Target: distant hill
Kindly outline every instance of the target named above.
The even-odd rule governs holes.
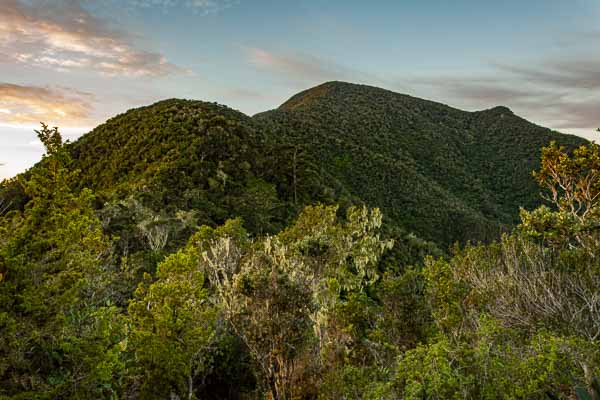
[[[505,106],[479,112],[466,112],[441,104],[373,87],[339,82],[329,82],[295,95],[277,109],[256,115],[253,119],[282,141],[300,146],[319,160],[320,167],[331,172],[350,194],[382,209],[388,218],[426,239],[445,244],[455,241],[486,240],[497,237],[500,231],[517,223],[519,207],[532,208],[540,203],[539,190],[530,173],[539,166],[540,148],[553,140],[570,147],[586,141],[576,136],[562,134],[533,124],[515,115]]]
[[[553,140],[571,147],[583,143],[584,139],[555,132],[532,124],[503,107],[473,113],[459,110],[440,104],[373,87],[337,82],[329,82],[295,95],[277,109],[250,117],[221,105],[197,101],[171,99],[124,113],[109,120],[70,145],[74,167],[81,170],[77,186],[93,188],[104,202],[134,195],[156,210],[173,213],[179,210],[197,210],[198,223],[217,224],[231,217],[242,216],[252,233],[274,232],[283,227],[306,204],[320,202],[342,204],[365,203],[383,210],[389,229],[404,234],[410,232],[444,247],[456,241],[493,239],[517,221],[519,207],[534,208],[539,202],[539,193],[530,172],[538,167],[541,147]],[[3,190],[4,195],[15,192],[9,187]]]
[[[126,112],[109,120],[72,144],[71,150],[75,167],[81,170],[79,186],[91,188],[105,200],[122,198],[133,195],[154,209],[173,213],[179,210],[194,210],[198,212],[199,224],[219,224],[232,217],[241,216],[253,233],[270,232],[280,229],[293,213],[285,192],[281,193],[282,168],[277,165],[277,159],[270,156],[269,139],[248,116],[221,105],[199,101],[171,99]]]

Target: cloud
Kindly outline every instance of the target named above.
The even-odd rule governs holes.
[[[91,116],[93,108],[94,95],[67,88],[51,87],[25,86],[7,83],[0,83],[0,124],[13,125],[36,124],[43,122],[62,127],[85,126],[93,123]]]
[[[518,114],[530,120],[537,121],[555,129],[592,132],[600,123],[600,96],[590,91],[573,88],[557,88],[547,85],[528,82],[524,80],[505,78],[500,80],[491,78],[461,79],[449,77],[436,77],[438,78],[416,80],[412,82],[414,86],[426,85],[436,89],[442,98],[449,99],[459,106],[471,109],[481,109],[488,108],[498,105],[506,105]]]
[[[560,36],[555,39],[555,44],[561,48],[570,48],[577,47],[582,45],[585,47],[591,45],[589,44],[595,45],[600,37],[600,30],[582,30],[584,31],[569,32],[565,32]]]
[[[564,41],[560,56],[548,57],[530,60],[524,60],[518,64],[492,63],[490,72],[485,76],[423,78],[410,82],[415,87],[427,86],[439,96],[463,107],[481,109],[499,105],[506,105],[518,114],[530,120],[539,122],[554,129],[575,133],[590,138],[598,139],[595,129],[600,125],[600,56],[592,57],[590,51],[582,56],[578,49],[568,47]],[[597,33],[587,33],[582,40]],[[575,47],[582,45],[581,40]]]
[[[3,0],[0,4],[0,53],[4,53],[4,62],[13,62],[40,67],[46,67],[61,71],[82,70],[94,70],[109,76],[162,76],[183,70],[171,63],[161,54],[136,48],[131,37],[125,33],[113,29],[103,20],[96,18],[85,10],[77,0],[60,0],[53,2],[40,4],[25,2],[18,0]]]
[[[131,6],[144,8],[159,7],[166,9],[174,7],[180,7],[182,6],[205,15],[219,12],[232,6],[238,3],[238,0],[129,0],[128,2]]]
[[[241,88],[232,89],[223,91],[223,94],[226,98],[236,100],[260,101],[263,100],[277,100],[280,98],[259,91],[249,90]]]
[[[261,48],[246,48],[245,50],[249,62],[253,65],[259,68],[275,72],[290,78],[298,80],[327,80],[338,75],[346,75],[346,71],[342,71],[338,66],[310,55],[298,56],[274,53]]]
[[[547,86],[572,89],[580,89],[595,90],[600,89],[600,58],[591,58],[586,56],[563,60],[551,59],[533,67],[524,67],[511,65],[497,64],[498,69],[513,75],[521,80],[537,83]]]
[[[255,47],[243,47],[248,62],[257,68],[276,74],[295,86],[304,86],[308,83],[321,83],[325,81],[336,80],[368,81],[374,83],[382,82],[381,80],[373,76],[360,71],[354,70],[324,59],[310,55],[297,53],[296,54],[275,52]]]

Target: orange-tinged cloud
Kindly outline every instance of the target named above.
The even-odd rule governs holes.
[[[130,37],[124,33],[111,29],[106,22],[91,15],[76,1],[57,1],[51,5],[37,6],[17,0],[1,0],[0,5],[0,52],[14,62],[65,71],[79,69],[94,70],[110,76],[122,75],[129,76],[160,76],[183,70],[169,62],[160,54],[136,48]]]
[[[248,63],[257,68],[266,71],[270,74],[284,79],[289,84],[298,88],[304,88],[307,86],[333,80],[344,80],[356,82],[365,82],[386,86],[386,82],[378,77],[368,73],[344,66],[323,58],[308,54],[288,52],[279,52],[256,47],[244,47],[243,49]]]
[[[338,78],[340,79],[350,76],[351,72],[339,66],[309,55],[294,55],[277,53],[260,48],[245,48],[246,54],[250,63],[260,68],[264,69],[299,80],[312,80],[321,81]]]
[[[30,124],[34,125],[43,122],[62,127],[73,127],[88,126],[93,123],[91,116],[93,108],[92,106],[93,96],[90,94],[69,89],[18,85],[6,83],[0,83],[0,124],[17,125]]]

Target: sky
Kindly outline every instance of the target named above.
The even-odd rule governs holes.
[[[600,0],[399,0],[389,1],[327,0],[0,0],[0,179],[10,177],[34,164],[44,153],[34,131],[41,121],[60,127],[65,139],[73,140],[109,118],[126,110],[171,97],[216,101],[251,115],[277,107],[293,94],[326,81],[337,80],[373,85],[473,111],[505,105],[517,114],[540,125],[596,140],[600,135],[594,131],[600,124]]]

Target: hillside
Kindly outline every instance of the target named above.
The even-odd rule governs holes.
[[[382,209],[385,215],[426,239],[448,244],[454,241],[483,240],[497,237],[499,232],[517,222],[519,207],[532,208],[539,204],[539,191],[530,173],[539,166],[540,148],[553,140],[570,147],[586,142],[580,138],[555,132],[535,125],[515,115],[505,106],[479,112],[466,112],[437,103],[373,87],[339,82],[329,82],[295,95],[277,109],[256,115],[253,119],[281,140],[298,145],[319,160],[320,167],[330,171],[352,195]]]
[[[72,144],[71,151],[75,167],[81,170],[78,186],[91,188],[106,200],[123,198],[132,195],[142,199],[144,203],[154,209],[172,213],[178,210],[197,210],[200,224],[215,224],[224,222],[236,209],[236,214],[244,217],[253,230],[262,210],[269,215],[261,221],[263,228],[278,216],[276,193],[274,187],[263,180],[269,169],[263,156],[264,139],[261,133],[253,129],[253,124],[247,116],[223,106],[212,103],[172,99],[159,102],[150,106],[132,110],[111,119]]]

